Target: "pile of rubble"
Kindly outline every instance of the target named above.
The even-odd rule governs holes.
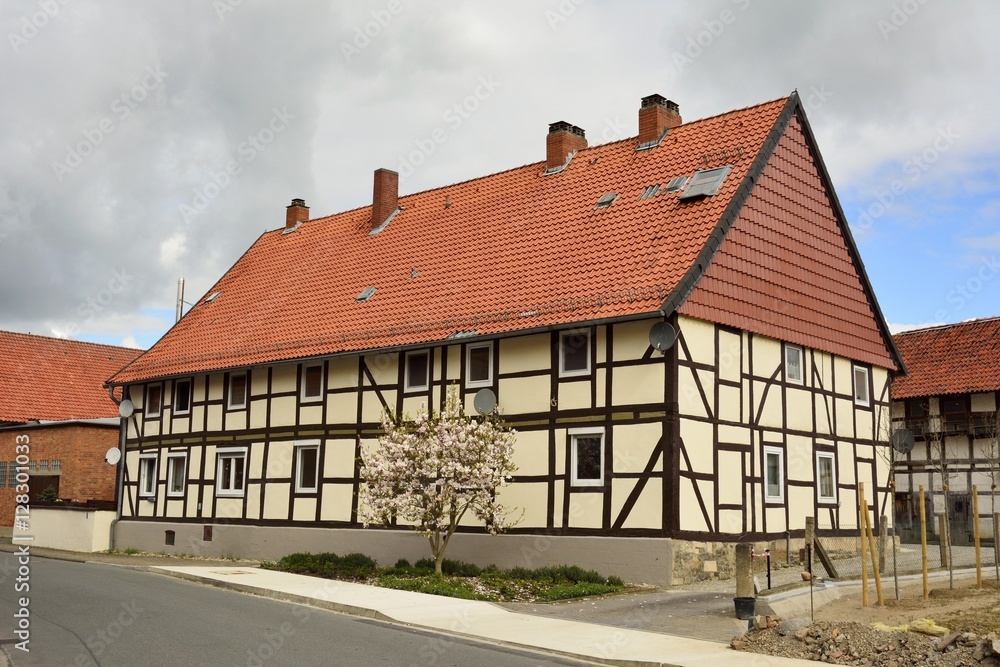
[[[944,667],[963,665],[1000,666],[1000,631],[982,635],[969,632],[951,632],[930,622],[923,627],[915,626],[908,631],[899,629],[882,629],[853,622],[843,623],[820,622],[796,628],[784,623],[778,618],[757,616],[752,624],[752,630],[732,641],[733,649],[770,655],[819,661],[837,664],[883,667],[915,667],[929,665]],[[928,631],[941,636],[932,636]]]

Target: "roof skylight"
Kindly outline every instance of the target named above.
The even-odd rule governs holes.
[[[640,200],[651,198],[655,196],[658,192],[660,188],[660,184],[654,184],[646,187],[639,197]]]
[[[688,180],[688,176],[679,176],[670,180],[663,190],[664,193],[669,193],[678,191],[684,188]]]
[[[696,171],[690,183],[685,191],[680,197],[680,199],[688,199],[698,197],[705,197],[715,195],[719,188],[732,167],[730,166],[725,166],[712,169]]]
[[[221,291],[216,291],[209,296],[205,299],[204,303],[211,303],[215,300],[221,295]]]
[[[368,301],[375,293],[378,289],[375,287],[370,287],[363,290],[356,299],[356,303],[360,303]]]
[[[617,198],[617,194],[613,193],[607,193],[600,198],[595,207],[595,210],[609,207]]]

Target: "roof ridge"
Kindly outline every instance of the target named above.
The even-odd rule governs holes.
[[[421,190],[406,194],[399,195],[399,200],[409,197],[418,196],[499,176],[538,165],[544,165],[546,160],[542,159],[471,178]],[[780,102],[786,102],[792,96],[786,95],[771,100],[727,111],[683,123],[676,127],[686,127],[733,115]],[[595,149],[604,148],[627,142],[637,141],[639,134],[599,144],[590,145],[579,150],[579,155]],[[325,220],[372,207],[368,204],[311,219],[305,222]],[[283,227],[271,231],[282,231]]]
[[[5,330],[0,330],[0,336],[5,335],[10,335],[22,337],[30,339],[38,339],[68,343],[78,345],[106,348],[118,350],[142,352],[142,348],[135,348],[118,345],[90,342],[92,341],[79,341],[74,339],[57,337],[59,336],[28,333]]]
[[[984,318],[974,318],[952,323],[945,323],[930,325],[923,327],[912,329],[894,334],[894,337],[903,336],[916,333],[923,333],[938,330],[942,330],[964,326],[1000,321],[1000,316],[991,316]]]

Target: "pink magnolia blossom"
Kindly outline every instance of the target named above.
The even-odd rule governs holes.
[[[417,531],[428,538],[435,560],[436,571],[440,573],[444,550],[466,512],[471,511],[491,535],[497,535],[516,523],[509,520],[511,510],[499,502],[496,490],[508,485],[516,468],[512,461],[516,432],[506,427],[497,415],[473,416],[466,415],[455,391],[449,391],[444,410],[438,413],[423,407],[415,420],[395,420],[388,414],[383,415],[382,424],[384,433],[379,439],[379,446],[363,457],[360,473],[362,484],[359,494],[359,517],[365,525],[390,525],[394,519],[413,524]]]

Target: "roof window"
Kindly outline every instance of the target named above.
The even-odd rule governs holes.
[[[670,180],[663,190],[664,193],[670,193],[682,190],[688,181],[688,176],[679,176]]]
[[[601,209],[609,207],[617,198],[617,194],[613,193],[607,193],[600,198],[595,207],[595,209]]]
[[[705,197],[715,195],[732,167],[730,166],[726,166],[705,170],[696,171],[687,188],[679,199],[688,199],[698,197]]]
[[[646,187],[639,197],[640,200],[647,199],[654,197],[658,192],[661,186],[660,184],[654,184]]]
[[[221,294],[220,290],[215,292],[214,292],[209,296],[205,299],[204,303],[211,303],[217,299]]]
[[[370,287],[363,290],[356,299],[356,303],[362,303],[367,301],[374,295],[377,290],[377,287]]]

